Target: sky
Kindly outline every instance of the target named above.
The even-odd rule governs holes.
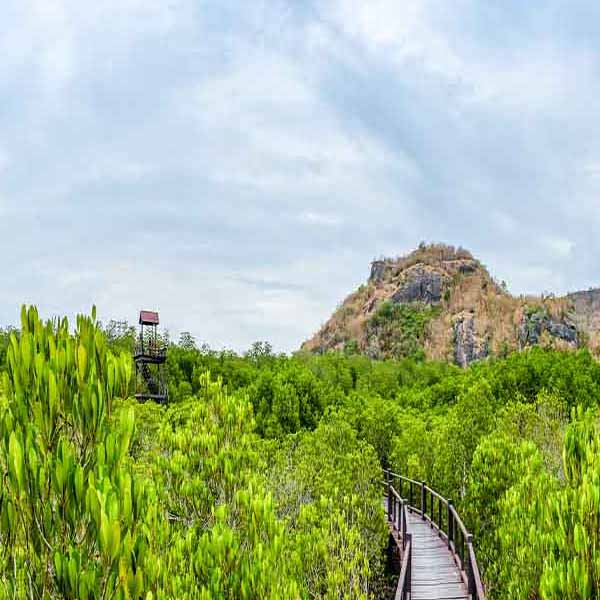
[[[156,309],[173,337],[187,330],[201,343],[243,351],[255,340],[269,340],[277,351],[292,351],[314,333],[349,292],[366,280],[373,258],[407,253],[423,241],[440,241],[469,248],[514,293],[568,292],[600,285],[600,3],[590,0],[551,1],[304,0],[235,2],[228,0],[3,0],[0,35],[0,324],[17,324],[21,303],[35,303],[46,317],[88,311],[96,303],[100,319],[136,320],[140,308]]]

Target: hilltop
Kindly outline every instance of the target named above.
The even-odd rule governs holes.
[[[406,256],[373,260],[368,281],[347,297],[330,318],[314,336],[303,344],[302,349],[316,354],[331,350],[362,353],[374,358],[416,356],[451,361],[463,366],[491,355],[500,356],[534,345],[564,349],[572,349],[587,346],[596,354],[600,349],[600,289],[575,292],[562,297],[548,296],[514,296],[491,276],[485,266],[467,250],[441,244],[422,245]]]

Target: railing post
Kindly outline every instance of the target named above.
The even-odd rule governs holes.
[[[408,557],[407,580],[406,585],[409,599],[412,595],[412,588],[411,584],[412,574],[412,534],[408,533],[407,536],[407,544],[411,543],[410,544],[410,556]]]
[[[403,551],[406,547],[407,534],[406,511],[406,500],[402,500],[401,509],[401,533],[402,537]]]
[[[390,471],[386,469],[387,493],[387,515],[388,523],[391,519],[391,516],[393,508],[392,500],[391,485],[391,478]]]
[[[471,561],[472,534],[468,534],[467,537],[466,542],[468,558],[467,557],[466,563],[468,586],[468,593],[472,598],[476,598],[476,592],[475,585],[473,567]]]
[[[421,511],[423,520],[425,520],[426,508],[427,508],[426,491],[426,485],[424,481],[421,481]]]
[[[452,544],[454,540],[454,521],[452,511],[453,504],[452,500],[448,499],[447,504],[447,517],[448,529],[447,533],[448,539],[448,548],[450,549],[452,548]]]

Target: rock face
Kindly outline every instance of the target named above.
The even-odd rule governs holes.
[[[422,302],[426,304],[438,303],[441,299],[442,279],[439,273],[432,271],[427,271],[421,266],[411,268],[406,279],[392,296],[393,303],[401,303]]]
[[[368,281],[348,297],[314,337],[303,344],[303,350],[314,352],[337,350],[358,351],[373,358],[398,358],[404,356],[423,356],[432,359],[452,361],[463,367],[492,355],[502,355],[534,345],[541,345],[568,350],[585,345],[600,356],[600,289],[572,293],[564,297],[513,297],[493,279],[483,265],[466,250],[439,244],[422,246],[404,257],[377,260],[372,263]]]
[[[521,347],[538,344],[540,342],[543,332],[547,331],[549,335],[562,340],[570,344],[577,345],[578,339],[578,335],[576,326],[570,319],[558,320],[550,318],[546,312],[541,309],[531,314],[524,315],[519,332],[519,340]]]
[[[576,326],[568,321],[558,322],[549,319],[546,323],[547,331],[553,336],[572,344],[577,344],[578,337]]]
[[[600,289],[592,289],[590,290],[577,292],[569,294],[567,297],[573,304],[573,320],[577,328],[592,336],[600,330]]]
[[[469,273],[474,273],[477,269],[477,263],[474,261],[470,261],[465,262],[462,262],[459,267],[459,271],[464,274]]]
[[[574,302],[576,311],[591,310],[597,312],[600,308],[600,288],[599,288],[571,293],[567,296]]]
[[[371,273],[368,281],[375,282],[379,282],[384,278],[384,274],[386,269],[386,265],[385,261],[381,260],[371,262]]]
[[[476,338],[475,320],[473,316],[464,317],[460,316],[454,324],[454,355],[455,363],[461,367],[465,367],[476,360],[480,360],[488,356],[488,352],[487,341]]]

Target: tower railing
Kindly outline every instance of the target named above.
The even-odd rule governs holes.
[[[167,345],[162,343],[157,343],[153,341],[143,340],[137,339],[134,351],[135,357],[141,356],[145,356],[158,359],[162,358],[166,358],[167,352]]]

